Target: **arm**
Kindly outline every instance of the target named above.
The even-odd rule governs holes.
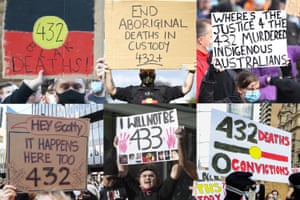
[[[122,178],[123,177],[127,176],[128,172],[128,166],[126,165],[120,165],[118,161],[117,160],[117,165],[119,174]],[[118,151],[118,136],[115,136],[113,144],[117,151]]]
[[[194,74],[196,72],[192,70],[189,70],[185,81],[182,87],[182,92],[183,94],[187,94],[191,89],[193,85],[194,78]]]
[[[109,65],[104,64],[104,60],[105,59],[101,58],[97,60],[97,65],[105,65],[105,84],[107,93],[113,96],[115,95],[117,90],[114,84],[112,76],[111,69],[107,66]]]
[[[20,88],[16,90],[9,96],[4,99],[2,103],[26,103],[30,95],[34,93],[42,83],[43,81],[43,73],[42,69],[39,73],[37,78],[32,80],[24,80]]]
[[[197,169],[196,165],[192,162],[186,159],[185,152],[184,143],[184,139],[185,131],[183,127],[180,127],[176,129],[175,133],[177,137],[178,145],[179,164],[179,165],[183,167],[183,168],[187,174],[188,175],[194,180],[198,180]]]

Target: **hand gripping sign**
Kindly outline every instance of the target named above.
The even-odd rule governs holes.
[[[8,184],[14,185],[20,190],[26,192],[30,192],[60,190],[82,190],[86,188],[87,180],[87,155],[89,127],[89,119],[57,118],[53,117],[26,115],[7,114],[7,160],[8,168],[7,170]]]
[[[155,162],[159,162],[171,160],[178,160],[177,137],[176,139],[175,131],[178,127],[177,110],[175,109],[163,111],[143,114],[121,117],[117,117],[117,126],[118,146],[117,153],[118,151],[118,162],[125,165],[142,163]]]

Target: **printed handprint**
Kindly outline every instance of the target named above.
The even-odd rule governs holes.
[[[125,153],[127,149],[127,142],[129,138],[130,135],[125,132],[124,133],[120,133],[118,138],[118,142],[119,150],[121,153]]]
[[[176,141],[176,137],[174,133],[175,132],[175,128],[171,127],[169,128],[167,128],[166,131],[167,138],[165,139],[168,147],[170,149],[175,147]]]

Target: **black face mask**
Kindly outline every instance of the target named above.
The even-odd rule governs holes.
[[[73,90],[68,90],[68,91],[61,93],[62,94],[57,93],[58,99],[59,97],[58,103],[61,104],[70,104],[72,103],[77,104],[81,104],[85,103],[85,95],[84,93],[80,93]]]
[[[150,86],[154,84],[155,76],[154,74],[141,74],[140,76],[142,83],[143,84],[147,86]]]

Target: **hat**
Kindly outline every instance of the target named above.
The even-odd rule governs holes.
[[[252,175],[252,173],[248,172],[244,172],[238,171],[230,174],[226,177],[226,185],[232,186],[232,187],[236,188],[241,191],[247,191],[250,186],[256,183],[252,180],[250,178]]]
[[[289,180],[291,184],[295,187],[295,185],[297,189],[300,189],[300,172],[296,173],[294,173],[289,176]]]
[[[144,165],[140,168],[139,173],[140,174],[145,171],[148,171],[149,170],[155,173],[157,177],[157,174],[158,176],[155,166],[152,164],[148,164]]]

